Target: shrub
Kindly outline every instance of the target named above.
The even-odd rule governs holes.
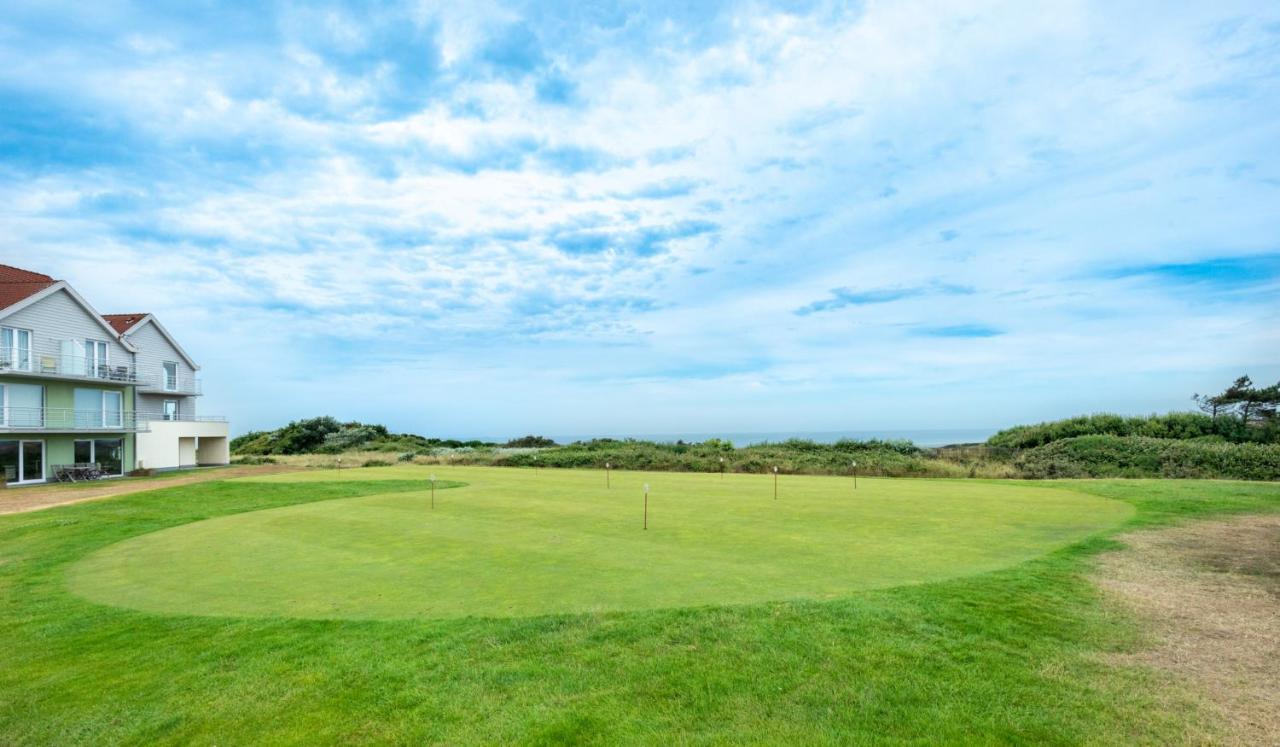
[[[392,463],[388,461],[374,459],[376,460],[369,460],[363,463],[360,467],[385,467],[392,466]]]
[[[1034,448],[1063,439],[1091,435],[1138,436],[1153,438],[1186,440],[1212,437],[1233,443],[1256,442],[1273,443],[1280,442],[1280,431],[1274,428],[1246,426],[1239,419],[1221,416],[1216,418],[1206,414],[1193,412],[1176,412],[1163,415],[1152,415],[1144,417],[1128,417],[1104,413],[1030,425],[1017,426],[1000,431],[987,440],[989,446],[1015,448]]]
[[[558,445],[554,440],[542,436],[530,435],[510,440],[504,446],[508,448],[545,448],[554,447]]]
[[[1015,459],[1015,466],[1026,477],[1037,478],[1161,477],[1166,478],[1206,478],[1264,480],[1280,480],[1280,444],[1218,443],[1196,440],[1162,439],[1138,436],[1090,435],[1057,440],[1023,453]]]

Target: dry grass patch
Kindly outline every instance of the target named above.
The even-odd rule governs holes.
[[[1137,532],[1122,537],[1128,548],[1102,557],[1099,583],[1151,624],[1157,642],[1148,650],[1125,657],[1127,663],[1142,663],[1184,677],[1224,716],[1226,741],[1237,744],[1280,744],[1280,516],[1272,515],[1200,523],[1169,529]]]

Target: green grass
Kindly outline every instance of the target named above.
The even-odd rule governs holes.
[[[609,490],[599,473],[475,468],[436,469],[440,477],[466,483],[466,487],[439,493],[433,510],[426,490],[322,502],[241,514],[152,533],[96,552],[71,570],[71,589],[94,601],[160,613],[382,619],[405,617],[523,616],[838,598],[855,591],[920,583],[990,571],[1022,562],[1124,521],[1134,512],[1127,504],[1080,493],[1011,484],[997,486],[935,481],[863,480],[855,493],[850,479],[782,476],[776,501],[771,477],[614,472]],[[382,479],[425,477],[422,466],[379,469]],[[336,474],[276,475],[273,484],[337,478]],[[648,530],[643,529],[645,482],[652,484]],[[348,469],[346,479],[368,479]]]
[[[224,482],[172,488],[0,519],[0,744],[480,743],[723,743],[836,742],[1169,744],[1212,733],[1213,724],[1184,690],[1149,672],[1109,663],[1106,654],[1131,649],[1142,639],[1131,621],[1105,604],[1088,579],[1091,554],[1112,545],[1107,532],[994,571],[895,588],[851,592],[835,599],[517,617],[374,620],[332,620],[156,614],[90,602],[68,589],[69,575],[118,543],[194,522],[293,506],[356,506],[395,493],[414,506],[423,483],[389,468],[305,474],[301,481]],[[1124,502],[1136,511],[1127,528],[1235,512],[1280,511],[1280,485],[1258,483],[1091,481],[1043,484],[1069,497],[1082,493]],[[437,511],[458,510],[467,491],[482,492],[479,479],[465,488],[439,491]],[[658,532],[665,475],[647,475],[654,489],[654,532]],[[749,501],[772,502],[768,478],[756,478]],[[553,483],[569,477],[547,470],[516,477]],[[987,484],[993,508],[1007,484]],[[928,481],[918,485],[945,492],[950,483]],[[784,477],[782,499],[796,502]],[[1045,490],[1046,506],[1064,500]]]

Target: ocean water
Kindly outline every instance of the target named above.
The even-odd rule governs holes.
[[[833,443],[842,439],[867,440],[871,439],[892,440],[906,440],[923,447],[934,447],[954,444],[983,442],[1000,429],[994,428],[967,428],[963,429],[919,429],[915,430],[895,429],[812,432],[782,432],[760,433],[702,432],[654,434],[607,434],[550,436],[559,443],[568,443],[595,438],[637,439],[661,442],[700,442],[715,438],[729,441],[739,446],[782,441],[794,438],[809,440],[820,443]]]

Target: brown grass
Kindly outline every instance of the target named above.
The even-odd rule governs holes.
[[[1185,679],[1223,717],[1226,743],[1246,745],[1280,745],[1280,516],[1253,516],[1225,521],[1206,522],[1169,529],[1138,532],[1122,537],[1128,548],[1103,556],[1099,570],[1099,584],[1150,624],[1156,643],[1145,651],[1124,657],[1126,663],[1146,664]]]

